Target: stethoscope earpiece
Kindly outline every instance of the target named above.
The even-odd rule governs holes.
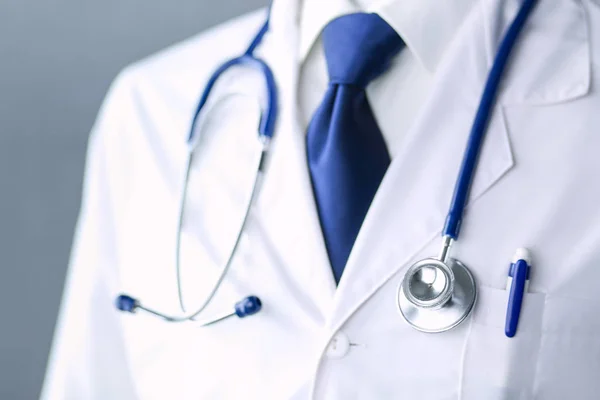
[[[255,314],[262,310],[262,303],[260,299],[256,296],[248,296],[235,304],[235,314],[240,318],[244,318]]]
[[[136,309],[138,308],[140,304],[137,299],[127,295],[121,294],[116,298],[115,303],[115,307],[119,310],[124,312],[135,313]]]

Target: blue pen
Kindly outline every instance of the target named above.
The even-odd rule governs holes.
[[[509,293],[505,327],[505,333],[507,337],[514,337],[516,332],[522,307],[524,294],[528,288],[531,260],[530,252],[527,249],[521,248],[516,251],[509,269],[506,289]]]

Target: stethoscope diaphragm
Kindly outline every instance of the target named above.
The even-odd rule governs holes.
[[[417,330],[430,333],[443,332],[454,328],[467,318],[473,308],[476,298],[476,284],[471,272],[458,260],[451,258],[442,261],[432,258],[419,261],[409,268],[397,292],[397,302],[399,310],[406,322]]]

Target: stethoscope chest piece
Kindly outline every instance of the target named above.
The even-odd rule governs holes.
[[[472,310],[476,299],[476,284],[470,271],[458,260],[451,258],[446,258],[443,262],[437,259],[430,258],[419,261],[410,267],[398,289],[397,302],[400,313],[406,321],[417,330],[430,333],[443,332],[451,329],[458,325],[468,317]]]
[[[476,300],[476,286],[474,278],[466,266],[447,255],[452,241],[458,239],[462,220],[469,196],[479,157],[503,76],[511,52],[537,0],[523,0],[519,11],[507,30],[498,48],[492,67],[489,72],[469,136],[442,234],[444,239],[441,253],[438,258],[428,258],[411,265],[397,291],[397,304],[404,319],[415,329],[425,332],[444,332],[458,325],[470,315]]]

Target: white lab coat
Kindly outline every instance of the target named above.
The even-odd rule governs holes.
[[[199,94],[212,70],[225,59],[239,53],[264,19],[264,10],[234,21],[124,70],[113,86],[91,136],[83,202],[63,304],[42,398],[47,399],[389,399],[578,399],[600,399],[600,95],[593,77],[600,73],[600,5],[594,0],[540,1],[526,26],[505,79],[482,152],[460,238],[452,254],[471,268],[480,294],[472,317],[455,329],[437,335],[415,331],[402,320],[396,306],[396,291],[408,266],[417,259],[438,254],[441,231],[466,140],[488,70],[503,32],[517,11],[519,0],[481,0],[471,11],[436,71],[435,87],[386,174],[359,235],[338,288],[334,284],[321,235],[306,164],[304,134],[296,116],[296,0],[276,1],[285,16],[274,21],[258,52],[273,68],[280,91],[280,116],[264,183],[229,276],[204,318],[222,315],[241,297],[255,293],[265,302],[262,313],[244,320],[230,319],[204,329],[193,323],[170,324],[147,314],[132,315],[115,312],[112,299],[123,291],[138,297],[148,306],[175,314],[178,310],[174,263],[177,210],[184,172],[187,131]],[[263,86],[260,75],[239,69],[222,78],[215,92],[219,99],[206,121],[191,174],[182,242],[182,273],[186,309],[194,309],[227,255],[246,198],[258,147],[255,134],[259,111],[255,98]],[[504,290],[509,263],[516,248],[530,247],[535,262],[517,336],[509,340],[504,334],[507,294]]]

